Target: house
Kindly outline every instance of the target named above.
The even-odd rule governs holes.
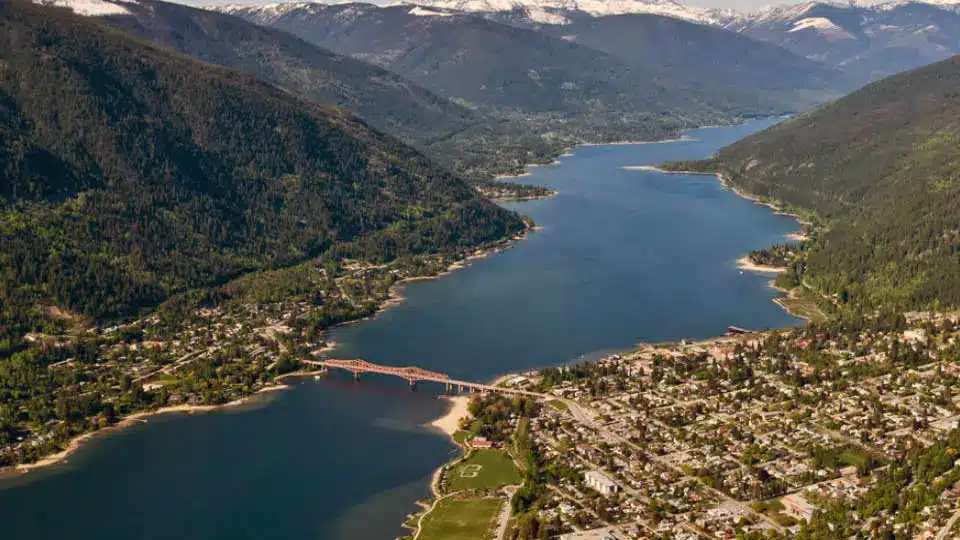
[[[589,487],[594,489],[604,495],[611,495],[619,491],[619,485],[602,473],[595,471],[588,471],[585,475],[585,484]]]
[[[805,520],[809,522],[812,518],[814,513],[818,508],[808,502],[802,494],[796,493],[782,498],[781,502],[784,506],[787,514],[797,518]]]
[[[484,437],[476,437],[470,441],[470,447],[478,449],[489,449],[494,447],[494,443]]]

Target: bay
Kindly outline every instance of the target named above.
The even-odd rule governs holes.
[[[701,338],[721,334],[729,324],[755,329],[799,324],[773,303],[767,276],[739,272],[734,261],[749,250],[778,243],[797,228],[796,222],[724,190],[713,177],[628,170],[623,167],[702,157],[773,122],[766,119],[737,126],[691,130],[684,141],[651,144],[580,147],[554,165],[534,168],[524,182],[549,185],[560,192],[553,198],[509,205],[543,227],[515,246],[439,279],[412,283],[402,289],[407,300],[371,320],[338,328],[331,335],[340,346],[331,355],[393,365],[417,365],[463,379],[484,381],[506,372],[566,363],[633,346],[636,342]],[[418,498],[427,497],[429,475],[456,450],[446,438],[421,426],[446,408],[429,384],[412,393],[404,382],[370,375],[358,383],[333,373],[325,380],[305,382],[252,406],[200,415],[152,417],[147,423],[93,441],[63,465],[0,482],[0,518],[7,538],[28,539],[390,539],[404,532],[399,526]]]

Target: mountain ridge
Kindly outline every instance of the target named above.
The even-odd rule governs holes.
[[[788,286],[809,285],[843,308],[865,313],[879,308],[900,310],[960,307],[960,201],[960,87],[960,56],[886,78],[843,98],[732,144],[704,162],[671,164],[672,168],[720,172],[731,185],[781,206],[814,212],[824,229],[791,267],[784,281]]]
[[[8,31],[0,35],[0,155],[5,181],[0,192],[0,307],[4,343],[45,320],[36,314],[37,305],[51,305],[96,318],[135,314],[176,293],[217,284],[250,271],[292,265],[349,242],[377,238],[370,246],[394,246],[368,255],[394,257],[404,253],[454,250],[506,236],[524,227],[519,217],[480,198],[472,187],[396,139],[373,130],[362,121],[333,106],[308,101],[239,72],[206,64],[172,51],[154,47],[96,19],[78,17],[67,10],[8,0],[0,12],[0,21]]]
[[[750,12],[740,12],[730,9],[705,9],[671,0],[625,0],[616,2],[564,0],[412,0],[381,5],[365,4],[371,9],[379,7],[409,8],[409,14],[423,18],[446,18],[470,14],[513,25],[553,34],[564,33],[562,28],[583,25],[585,20],[593,20],[599,24],[607,19],[635,15],[661,16],[705,26],[725,29],[757,41],[774,45],[821,64],[826,69],[839,69],[848,75],[849,83],[843,90],[849,90],[887,75],[945,59],[960,52],[960,3],[952,0],[837,3],[826,1],[776,5]],[[241,15],[263,24],[276,25],[284,18],[299,10],[312,10],[317,13],[341,4],[293,2],[255,5],[214,6],[210,7]]]
[[[618,125],[620,119],[643,113],[652,118],[688,115],[687,127],[699,119],[710,123],[709,116],[764,115],[799,110],[837,94],[833,71],[783,50],[712,27],[651,15],[635,15],[638,26],[683,25],[683,41],[704,43],[696,52],[711,56],[712,73],[717,73],[725,65],[736,65],[742,58],[723,58],[725,44],[732,45],[732,54],[747,57],[749,50],[762,51],[768,61],[745,65],[745,69],[781,74],[770,81],[789,80],[783,92],[768,92],[761,83],[729,87],[714,83],[697,68],[675,61],[667,67],[655,51],[645,56],[625,57],[612,48],[593,47],[561,32],[568,26],[542,28],[500,18],[460,12],[436,11],[434,15],[423,15],[423,7],[410,5],[379,7],[367,3],[343,4],[297,4],[277,10],[272,7],[235,7],[222,9],[260,24],[268,24],[299,36],[315,44],[378,64],[453,100],[495,109],[509,117],[512,110],[534,114],[577,115]],[[651,39],[643,42],[658,51],[672,45]],[[809,90],[822,92],[821,96],[802,95]],[[616,17],[586,20],[605,21]]]

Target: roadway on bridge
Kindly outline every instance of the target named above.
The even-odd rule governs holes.
[[[544,399],[554,397],[548,394],[461,380],[451,379],[448,375],[423,369],[415,366],[398,367],[392,366],[384,366],[361,360],[347,360],[331,359],[329,360],[303,360],[304,363],[323,367],[327,369],[339,369],[351,372],[357,377],[361,373],[374,373],[392,376],[406,379],[413,385],[418,382],[425,381],[441,383],[451,387],[455,386],[459,389],[469,389],[473,391],[488,391]]]

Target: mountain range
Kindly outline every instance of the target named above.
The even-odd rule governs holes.
[[[48,301],[91,316],[131,313],[179,291],[215,283],[255,269],[293,264],[345,242],[400,230],[394,223],[453,229],[442,237],[480,243],[517,229],[519,219],[484,202],[463,179],[463,171],[476,171],[475,182],[500,158],[511,167],[533,153],[547,154],[579,140],[658,137],[690,125],[804,109],[863,81],[950,53],[953,8],[917,3],[842,6],[818,2],[746,15],[712,12],[709,19],[637,11],[683,7],[672,2],[399,5],[380,7],[368,4],[289,4],[201,10],[154,0],[47,0],[69,11],[13,0],[3,5],[6,28],[0,89],[6,182],[0,197],[16,220],[2,228],[4,245],[3,297]],[[884,205],[888,198],[927,204],[940,219],[952,211],[950,136],[955,62],[949,61],[870,85],[848,97],[732,147],[709,163],[752,192],[813,212],[829,230],[796,272],[828,294],[857,299],[862,306],[893,302],[916,306],[931,298],[950,298],[932,284],[950,250],[933,240],[903,254],[915,262],[885,274],[876,270],[893,252],[861,253],[853,238],[869,238],[891,250],[906,235],[950,238],[950,229],[911,228],[910,215]],[[896,298],[866,299],[850,275],[867,281],[896,280]],[[921,170],[934,184],[905,181],[904,170]],[[402,241],[409,249],[438,250],[448,245]],[[843,246],[847,259],[829,246]],[[474,227],[458,211],[477,219]]]
[[[776,44],[800,55],[842,70],[858,81],[866,82],[905,70],[948,58],[960,52],[960,12],[955,5],[937,5],[919,2],[902,2],[863,6],[812,2],[800,5],[779,7],[748,16],[733,17],[724,26],[752,38]]]
[[[539,116],[561,130],[575,119],[599,132],[615,130],[630,137],[630,125],[645,125],[658,118],[678,118],[687,123],[697,118],[760,114],[800,110],[835,95],[850,86],[840,73],[781,49],[725,30],[654,15],[628,16],[622,19],[578,17],[583,36],[564,34],[567,25],[532,25],[504,14],[481,16],[438,8],[406,5],[380,7],[369,4],[294,4],[222,7],[223,11],[283,30],[322,47],[380,65],[439,94],[478,109],[510,117],[517,113]],[[604,36],[615,28],[621,36]],[[688,63],[683,56],[700,57]],[[723,82],[713,79],[723,73]]]
[[[582,27],[631,28],[624,20],[642,21],[644,17],[623,16],[654,15],[728,30],[756,40],[776,45],[829,68],[842,70],[848,77],[848,86],[833,86],[845,91],[890,74],[947,58],[960,52],[960,2],[949,0],[832,3],[822,2],[778,5],[745,14],[731,9],[709,9],[682,3],[675,0],[411,0],[385,4],[386,8],[412,6],[406,14],[427,18],[471,14],[525,28],[533,28],[552,35],[577,36]],[[289,2],[254,5],[247,4],[217,8],[269,26],[287,26],[293,14],[320,10],[318,6],[344,3]],[[134,3],[113,2],[109,0],[40,0],[49,3],[67,5],[84,14],[116,15],[131,11]],[[643,35],[645,27],[640,23],[633,31]],[[668,48],[654,46],[651,55]],[[621,19],[615,23],[605,22],[610,17]],[[640,50],[626,46],[619,51]],[[384,14],[382,20],[392,19]]]
[[[470,13],[525,27],[535,27],[554,34],[577,35],[574,27],[588,25],[584,18],[593,18],[596,25],[605,26],[604,19],[629,15],[656,15],[726,29],[754,39],[781,46],[801,56],[847,72],[854,83],[861,84],[897,72],[944,59],[960,52],[960,3],[952,0],[919,2],[911,1],[834,3],[830,2],[812,2],[774,6],[745,14],[731,9],[707,9],[671,0],[640,0],[588,1],[566,0],[412,0],[403,4],[422,6],[414,14],[422,16],[440,16],[453,13]],[[247,17],[269,24],[311,3],[286,3],[228,7],[227,11],[257,13]],[[566,31],[555,27],[572,26]]]
[[[558,32],[461,13],[443,12],[417,6],[376,7],[368,4],[288,4],[207,11],[159,1],[75,0],[40,0],[100,18],[154,42],[208,62],[237,69],[308,98],[341,106],[383,131],[406,140],[438,162],[479,183],[498,173],[515,171],[525,163],[542,160],[575,142],[664,137],[692,125],[730,121],[743,116],[777,114],[806,109],[852,86],[837,72],[774,46],[747,39],[721,29],[658,16],[594,25],[584,16],[581,41]],[[608,42],[603,36],[627,23],[636,39]]]
[[[774,6],[750,13],[740,13],[730,9],[709,10],[669,0],[583,3],[572,2],[507,2],[491,4],[485,0],[474,1],[414,0],[418,4],[482,13],[499,18],[507,14],[512,19],[543,26],[575,25],[586,16],[599,20],[630,14],[656,14],[726,29],[754,39],[781,46],[801,56],[844,71],[857,83],[863,83],[908,69],[944,59],[960,52],[960,1],[924,2],[911,1],[838,3],[812,2]]]

